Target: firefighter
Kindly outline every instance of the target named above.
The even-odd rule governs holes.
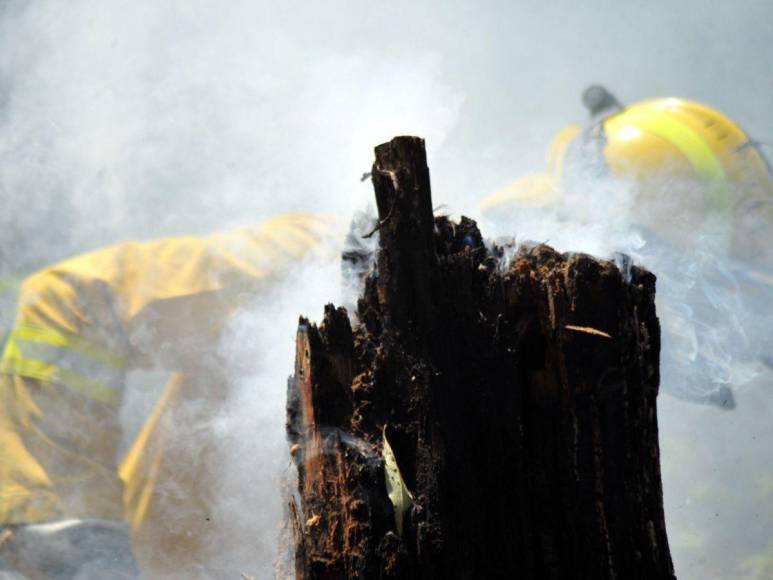
[[[298,213],[277,217],[257,227],[246,227],[202,237],[179,237],[156,241],[123,243],[62,261],[31,276],[22,283],[15,322],[0,358],[0,578],[4,567],[32,578],[137,578],[139,573],[130,546],[127,519],[146,554],[153,552],[146,545],[160,537],[146,532],[148,518],[170,516],[170,512],[155,507],[154,485],[162,471],[175,471],[164,456],[163,425],[180,397],[196,396],[213,403],[223,396],[213,391],[213,375],[220,366],[214,346],[229,317],[241,304],[260,297],[288,269],[320,248],[331,247],[337,221]],[[127,372],[136,368],[163,368],[175,373],[120,468],[121,482],[115,461],[121,437],[119,413]],[[196,482],[188,482],[191,499],[195,504]],[[176,546],[176,550],[193,550],[196,546]]]
[[[587,127],[570,126],[559,133],[549,148],[546,173],[529,175],[485,198],[480,205],[485,217],[511,225],[519,214],[532,211],[537,220],[548,210],[562,223],[583,223],[583,211],[590,222],[604,217],[603,206],[621,203],[604,194],[623,190],[627,206],[608,212],[613,220],[631,220],[646,241],[649,252],[664,252],[673,257],[705,258],[701,266],[713,260],[714,269],[705,266],[701,272],[720,292],[723,285],[737,285],[740,279],[745,297],[770,296],[772,259],[770,229],[773,219],[773,179],[769,163],[757,143],[720,111],[696,102],[677,98],[659,98],[624,106],[602,86],[587,88],[582,99],[592,118]],[[734,401],[726,376],[721,385],[690,392],[664,384],[667,392],[692,400],[733,408]],[[659,302],[666,340],[696,340],[695,336],[679,336],[686,329],[670,301]],[[739,333],[733,349],[749,341],[747,335],[759,325],[760,315],[748,317]],[[711,310],[717,306],[697,292],[690,296],[690,308]],[[709,352],[697,354],[705,357],[704,366],[714,365]],[[688,371],[680,371],[679,383],[689,383]],[[727,289],[726,299],[736,299],[734,288]],[[667,283],[658,287],[667,296],[671,289]],[[660,271],[659,277],[667,282],[669,273]],[[763,328],[754,339],[765,340]],[[621,215],[620,209],[628,209],[630,216]]]

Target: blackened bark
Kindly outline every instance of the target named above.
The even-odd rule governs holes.
[[[544,245],[527,248],[485,247],[474,221],[434,218],[423,140],[402,136],[376,148],[373,178],[380,218],[378,263],[358,304],[359,325],[352,331],[346,311],[329,306],[319,328],[302,318],[298,331],[295,375],[288,386],[288,432],[299,475],[299,502],[294,503],[297,575],[298,579],[380,578],[423,579],[478,578],[654,579],[674,578],[663,516],[657,425],[659,327],[654,308],[655,277],[643,269],[627,266],[623,273],[613,263],[578,254],[560,254]],[[413,499],[401,531],[385,486],[384,432]]]

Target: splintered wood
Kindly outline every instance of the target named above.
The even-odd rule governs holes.
[[[289,508],[295,541],[295,576],[298,580],[509,578],[667,579],[674,578],[663,515],[656,407],[660,336],[654,305],[655,277],[634,266],[625,278],[613,263],[578,254],[560,254],[543,245],[520,251],[503,272],[502,249],[486,247],[474,221],[434,218],[423,140],[402,136],[378,147],[372,175],[379,213],[377,265],[366,280],[354,329],[345,310],[328,305],[319,327],[302,318],[298,330],[295,374],[289,383],[287,429],[292,458],[298,470],[298,488]]]

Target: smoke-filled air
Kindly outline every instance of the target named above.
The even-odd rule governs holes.
[[[285,407],[299,315],[319,322],[327,302],[355,310],[360,274],[340,265],[345,250],[370,261],[378,236],[362,238],[374,226],[373,147],[401,134],[425,138],[436,214],[475,218],[489,247],[517,248],[537,242],[613,260],[624,270],[639,264],[657,275],[657,309],[662,335],[658,417],[665,517],[675,573],[679,579],[773,578],[773,313],[773,189],[766,190],[773,139],[773,4],[765,1],[545,2],[284,2],[3,0],[0,4],[0,332],[5,342],[1,405],[20,404],[0,420],[0,525],[20,546],[5,553],[0,535],[0,578],[24,578],[25,538],[61,534],[93,520],[117,522],[108,534],[114,543],[130,535],[134,560],[123,578],[138,566],[145,578],[286,578],[294,563],[287,499],[297,484],[286,435]],[[646,101],[669,98],[701,103],[726,117],[744,138],[729,154],[757,155],[743,169],[727,168],[724,157],[684,134],[659,128]],[[123,501],[97,460],[83,459],[83,481],[69,478],[80,460],[55,456],[77,443],[112,457],[125,487]],[[659,145],[642,144],[646,164],[625,157],[642,134],[684,156],[685,169],[661,171]],[[112,396],[116,374],[81,377],[82,358],[121,371],[120,395]],[[86,566],[78,573],[45,568],[50,578],[108,578]],[[14,433],[14,421],[36,425],[33,439]],[[31,343],[39,354],[33,373],[24,358]],[[555,137],[571,125],[579,128],[567,145]],[[596,101],[582,91],[593,85],[607,89]],[[41,357],[75,351],[66,364]],[[67,396],[50,393],[57,380],[66,384]],[[34,566],[51,557],[30,549]],[[77,552],[78,540],[67,536],[65,547]]]

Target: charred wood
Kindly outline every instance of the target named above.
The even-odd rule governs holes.
[[[466,578],[656,579],[674,578],[663,515],[656,405],[659,380],[659,327],[654,305],[655,276],[629,263],[622,272],[614,263],[579,254],[561,254],[544,245],[525,248],[486,247],[474,221],[434,218],[423,140],[401,136],[377,148],[372,174],[379,214],[377,268],[369,275],[358,308],[358,325],[353,329],[346,311],[329,306],[319,327],[302,318],[298,329],[295,374],[288,387],[288,435],[299,481],[297,500],[291,500],[296,548],[296,577],[300,580],[355,578],[441,579]]]

